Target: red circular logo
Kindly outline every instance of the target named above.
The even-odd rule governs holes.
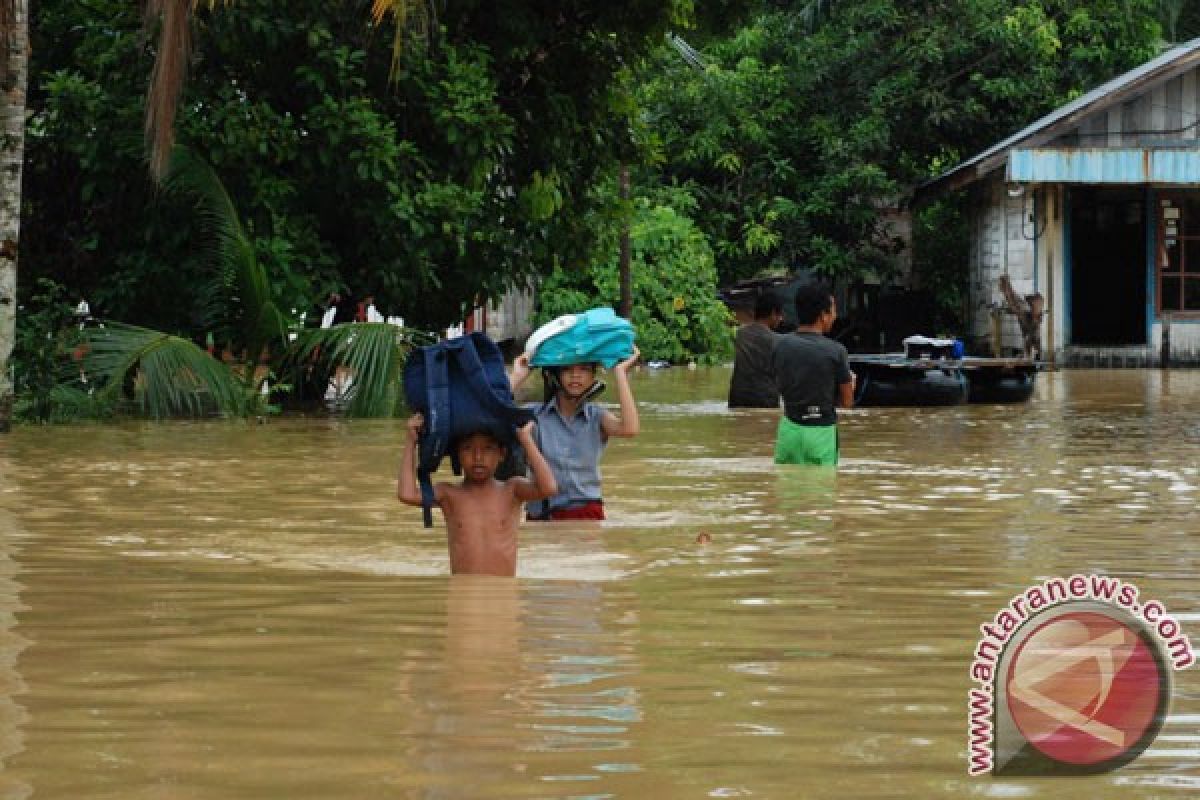
[[[1141,633],[1118,619],[1094,611],[1064,613],[1042,624],[1019,645],[1008,670],[1006,692],[1012,720],[1028,742],[1047,757],[1066,764],[1095,765],[1124,756],[1143,742],[1148,732],[1156,732],[1166,699],[1164,669]]]

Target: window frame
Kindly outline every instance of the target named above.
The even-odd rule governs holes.
[[[1155,205],[1155,255],[1154,259],[1155,289],[1155,309],[1158,316],[1170,315],[1174,317],[1200,317],[1200,302],[1193,308],[1183,308],[1186,294],[1186,281],[1190,279],[1200,281],[1200,249],[1197,253],[1198,261],[1195,265],[1188,264],[1186,243],[1190,242],[1200,248],[1200,193],[1175,190],[1158,192]],[[1180,210],[1178,231],[1172,238],[1176,243],[1179,256],[1179,270],[1169,270],[1166,262],[1167,221],[1163,213],[1169,206]],[[1164,278],[1179,278],[1178,309],[1164,309]],[[1189,206],[1194,206],[1195,217],[1190,224],[1186,215]]]

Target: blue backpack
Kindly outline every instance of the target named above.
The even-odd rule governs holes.
[[[601,307],[578,314],[561,317],[541,327],[530,338],[527,349],[532,367],[552,367],[583,363],[600,363],[609,368],[633,354],[635,333],[629,321],[616,315],[612,308]]]
[[[505,368],[504,360],[497,345],[483,333],[476,332],[416,349],[409,354],[403,373],[405,400],[411,411],[422,413],[425,419],[424,429],[419,439],[417,473],[421,489],[424,525],[431,528],[434,497],[430,476],[439,466],[443,457],[449,454],[454,474],[461,475],[461,466],[451,445],[458,437],[483,430],[508,446],[508,456],[496,473],[502,479],[518,473],[521,457],[515,442],[515,429],[533,419],[533,412],[515,405]]]

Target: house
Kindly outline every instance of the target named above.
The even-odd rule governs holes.
[[[1045,358],[1067,366],[1135,366],[1200,363],[1200,38],[1174,48],[1083,95],[915,190],[917,205],[954,191],[967,191],[971,234],[969,336],[977,347],[993,342],[1005,356],[1020,348],[1023,340],[1013,315],[1004,314],[1000,278],[1006,274],[1018,295],[1041,294],[1046,306],[1040,333]]]
[[[515,287],[509,289],[502,295],[481,305],[474,306],[467,314],[462,323],[447,329],[444,334],[448,338],[475,331],[485,332],[508,353],[518,352],[532,331],[532,322],[534,315],[535,295],[531,288]]]

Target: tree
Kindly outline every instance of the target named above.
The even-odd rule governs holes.
[[[9,432],[14,399],[10,360],[16,335],[17,279],[24,154],[26,95],[29,53],[28,20],[28,0],[0,0],[0,83],[5,101],[0,108],[4,120],[0,121],[0,249],[0,433]]]
[[[241,0],[235,3],[200,3],[202,13],[191,15],[189,72],[173,127],[181,141],[206,159],[236,205],[247,246],[265,272],[275,304],[290,319],[335,288],[374,293],[379,305],[418,326],[438,327],[459,318],[465,303],[553,269],[556,263],[581,263],[598,235],[586,217],[595,201],[586,189],[605,177],[627,150],[629,114],[612,75],[658,37],[690,4],[640,1],[617,8],[595,0],[550,4],[472,2],[444,8],[428,39],[408,39],[398,59],[351,4],[296,0],[284,8],[275,0]],[[32,94],[26,201],[31,274],[85,294],[98,314],[195,342],[221,333],[205,311],[212,271],[204,259],[202,222],[193,205],[144,179],[145,76],[162,45],[143,36],[133,5],[123,0],[46,0],[35,22],[37,69]],[[159,13],[198,6],[156,4]]]
[[[236,359],[232,365],[185,338],[141,327],[110,322],[87,330],[79,366],[111,407],[132,399],[140,410],[156,418],[214,412],[238,416],[265,411],[268,381],[285,375],[286,392],[295,396],[314,375],[321,392],[315,401],[323,402],[324,388],[338,368],[349,367],[355,377],[348,393],[348,413],[352,416],[386,416],[394,413],[398,404],[401,366],[414,334],[387,324],[345,324],[326,329],[289,330],[290,324],[279,308],[270,277],[255,255],[233,203],[218,177],[204,161],[185,149],[176,146],[165,181],[166,188],[190,201],[206,235],[200,244],[212,273],[214,326],[223,331]]]
[[[1084,90],[1155,55],[1158,39],[1154,0],[1036,0],[1015,4],[1002,0],[845,0],[809,3],[796,10],[765,2],[766,11],[733,33],[696,42],[704,68],[700,72],[666,47],[639,100],[652,116],[665,153],[661,181],[688,189],[698,202],[696,223],[711,236],[722,279],[728,281],[765,271],[812,267],[829,276],[884,275],[896,266],[899,246],[882,223],[881,205],[898,203],[910,187],[954,164]]]
[[[350,5],[312,0],[241,0],[192,17],[193,55],[175,126],[179,140],[209,160],[235,198],[250,238],[273,278],[285,284],[284,309],[302,308],[336,288],[374,294],[380,306],[430,329],[455,321],[475,297],[495,296],[589,250],[595,234],[581,223],[591,202],[586,190],[611,171],[628,136],[628,118],[613,87],[613,75],[660,36],[688,4],[638,1],[618,7],[596,0],[561,3],[456,3],[443,8],[428,42],[406,45],[393,72],[393,50]],[[140,21],[129,2],[47,0],[37,21],[41,79],[36,87],[36,139],[29,182],[38,274],[87,293],[97,309],[131,323],[204,335],[193,313],[195,288],[205,277],[187,243],[192,232],[186,210],[161,200],[144,176],[138,140],[145,78],[157,50],[139,34]]]
[[[632,302],[631,320],[637,330],[639,348],[646,359],[678,362],[718,363],[732,352],[732,317],[715,293],[716,266],[706,237],[679,208],[687,209],[690,200],[668,190],[621,200],[618,177],[596,190],[607,210],[592,221],[599,233],[594,250],[582,265],[565,263],[548,276],[539,289],[540,303],[537,321],[543,322],[562,314],[577,312],[590,307],[616,305],[622,293],[621,238],[629,236],[631,259],[629,274]]]
[[[147,25],[158,24],[159,34],[147,98],[145,124],[151,173],[159,181],[165,176],[174,144],[176,115],[186,76],[187,64],[191,54],[191,24],[194,11],[202,6],[212,10],[219,4],[228,4],[233,0],[148,0],[146,12]],[[407,34],[416,31],[427,33],[432,10],[425,0],[372,0],[371,17],[377,25],[389,16],[396,20],[393,48],[393,66],[397,65]]]

